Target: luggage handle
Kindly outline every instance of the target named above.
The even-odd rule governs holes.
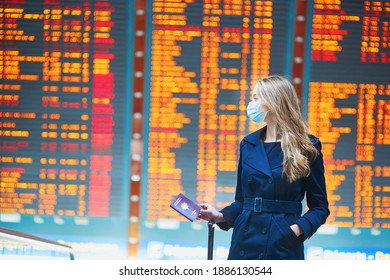
[[[207,260],[211,260],[213,259],[213,255],[214,239],[214,222],[209,221],[208,224],[208,251]]]

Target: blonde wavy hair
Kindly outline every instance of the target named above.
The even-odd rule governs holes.
[[[258,80],[256,88],[258,96],[265,106],[267,106],[276,118],[277,128],[277,132],[281,137],[281,146],[283,153],[283,174],[286,175],[289,182],[293,182],[303,177],[309,176],[310,172],[310,162],[317,157],[318,151],[313,145],[309,137],[309,128],[302,116],[297,95],[295,89],[289,80],[281,76],[271,76]]]

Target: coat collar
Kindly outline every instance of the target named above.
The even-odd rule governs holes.
[[[266,125],[258,130],[246,136],[245,136],[243,140],[252,144],[257,145],[261,142],[263,142],[262,137],[262,136],[266,131],[267,129]]]
[[[268,159],[262,138],[263,132],[264,134],[266,130],[266,126],[244,137],[243,141],[247,142],[254,146],[253,149],[245,159],[245,163],[260,172],[272,178],[272,174]]]

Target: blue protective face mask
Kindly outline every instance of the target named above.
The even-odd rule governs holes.
[[[263,122],[264,119],[267,112],[264,112],[260,110],[260,106],[259,102],[256,102],[252,101],[248,104],[247,109],[247,114],[252,121],[256,123],[260,123]]]

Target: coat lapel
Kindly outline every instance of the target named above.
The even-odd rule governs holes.
[[[249,151],[249,155],[245,158],[244,163],[250,166],[256,170],[272,178],[272,174],[267,155],[265,151],[264,143],[261,137],[262,133],[267,129],[265,127],[245,137],[243,140],[251,144],[251,148]]]

